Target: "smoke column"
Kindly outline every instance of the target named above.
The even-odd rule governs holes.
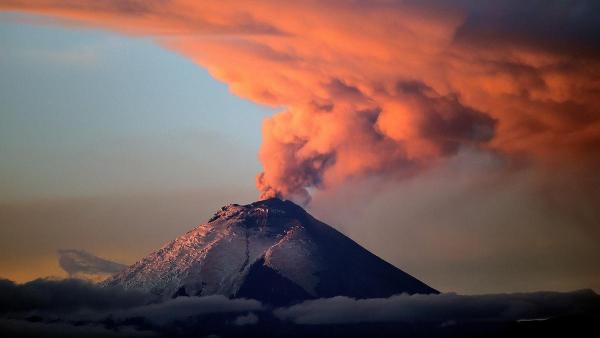
[[[256,179],[262,198],[277,196],[307,203],[310,199],[309,189],[337,186],[349,180],[374,175],[391,179],[404,178],[434,165],[441,159],[451,157],[464,147],[496,152],[512,161],[545,166],[569,166],[592,172],[597,168],[600,149],[600,37],[599,3],[594,1],[554,2],[540,7],[536,1],[505,1],[501,3],[472,1],[309,1],[293,2],[114,0],[93,1],[19,0],[1,2],[0,9],[24,11],[47,15],[62,23],[106,28],[128,34],[153,37],[159,43],[188,57],[209,70],[214,77],[228,84],[234,93],[260,103],[281,107],[282,111],[267,119],[263,126],[263,142],[259,154],[264,170]]]

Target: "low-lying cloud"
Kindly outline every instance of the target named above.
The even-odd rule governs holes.
[[[116,287],[102,287],[87,281],[76,279],[55,280],[51,279],[40,279],[22,284],[3,279],[0,283],[0,336],[6,333],[31,333],[31,336],[47,336],[61,332],[60,336],[141,336],[158,334],[169,336],[179,330],[195,330],[198,325],[205,326],[209,329],[225,326],[245,326],[257,324],[260,318],[254,313],[265,311],[264,307],[259,301],[248,299],[232,299],[219,295],[200,297],[180,297],[173,299],[163,300],[151,294],[135,290],[126,290]]]
[[[250,311],[263,311],[263,306],[258,300],[244,299],[230,299],[221,295],[212,295],[201,297],[179,297],[159,303],[146,305],[129,309],[124,311],[115,313],[113,317],[124,321],[129,318],[144,318],[153,324],[164,325],[191,317],[198,317],[207,315],[237,313],[246,313],[246,314],[236,318],[236,324],[250,324],[255,323],[259,320]]]
[[[275,315],[282,320],[288,320],[298,324],[346,324],[384,322],[425,322],[442,323],[450,321],[511,321],[531,319],[545,319],[560,315],[574,315],[600,310],[600,297],[591,290],[582,290],[568,293],[544,292],[465,296],[451,293],[432,295],[397,295],[389,298],[373,299],[354,299],[346,297],[338,297],[308,301],[301,304],[275,310]]]
[[[154,296],[135,291],[127,291],[117,288],[101,288],[90,282],[77,279],[56,280],[52,279],[38,279],[22,284],[17,284],[7,279],[0,279],[0,313],[23,312],[36,310],[59,312],[68,312],[86,308],[97,310],[119,309],[133,307],[147,304],[153,301]]]
[[[231,299],[218,295],[202,297],[182,297],[161,301],[151,295],[135,291],[101,287],[81,280],[53,280],[42,279],[22,284],[16,284],[7,280],[0,280],[0,333],[30,332],[32,336],[41,336],[61,332],[68,336],[138,336],[151,335],[170,336],[174,335],[224,333],[228,335],[243,335],[249,332],[263,336],[286,335],[288,328],[294,327],[299,330],[307,330],[313,326],[330,326],[385,323],[415,323],[438,328],[459,323],[509,323],[521,320],[543,320],[556,317],[600,315],[600,296],[589,290],[584,290],[566,293],[546,292],[464,296],[455,294],[423,295],[400,295],[379,299],[353,299],[345,297],[312,300],[287,307],[271,308],[255,300],[245,299]]]

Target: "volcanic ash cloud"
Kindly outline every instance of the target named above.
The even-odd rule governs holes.
[[[600,9],[598,2],[563,2],[549,6],[540,6],[533,2],[482,3],[478,1],[329,2],[231,1],[208,2],[186,1],[78,1],[34,0],[5,2],[0,7],[5,10],[23,10],[56,16],[69,21],[116,30],[130,34],[155,37],[158,42],[183,54],[209,70],[214,77],[227,83],[234,93],[260,103],[283,107],[283,111],[266,120],[263,127],[263,142],[259,156],[264,168],[256,181],[262,197],[285,197],[306,202],[310,197],[307,189],[335,186],[351,179],[373,175],[401,179],[433,165],[442,158],[452,156],[462,147],[477,148],[497,152],[507,157],[545,166],[573,166],[584,171],[598,167],[597,157],[600,146],[600,115],[597,110],[600,102],[599,22],[594,16]]]

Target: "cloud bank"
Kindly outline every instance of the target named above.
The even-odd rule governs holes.
[[[355,299],[340,297],[310,301],[287,308],[276,309],[275,314],[278,318],[300,324],[342,324],[380,322],[430,322],[437,323],[469,321],[506,321],[546,319],[559,315],[573,315],[600,310],[600,297],[591,290],[582,290],[568,293],[546,292],[481,295],[464,296],[450,293],[435,295],[397,295],[389,298],[373,299]]]
[[[263,142],[259,156],[264,168],[256,180],[262,197],[279,196],[308,202],[311,188],[335,187],[349,180],[370,176],[397,178],[410,176],[467,147],[499,153],[506,157],[509,164],[529,163],[538,166],[564,166],[585,172],[587,178],[598,166],[600,143],[600,87],[599,4],[594,1],[559,2],[517,1],[490,2],[470,1],[306,1],[287,3],[276,1],[247,2],[243,1],[200,2],[187,0],[163,1],[102,1],[10,0],[0,5],[3,10],[18,10],[50,15],[70,24],[100,27],[136,35],[151,36],[163,45],[188,57],[209,70],[213,76],[227,83],[233,92],[256,102],[282,107],[283,111],[266,120],[263,127]]]
[[[184,332],[202,331],[205,325],[209,331],[224,326],[238,327],[257,324],[259,319],[255,312],[264,311],[263,305],[256,300],[242,299],[231,299],[218,295],[202,297],[181,297],[159,302],[159,298],[153,295],[134,290],[126,290],[119,288],[101,287],[86,281],[75,279],[56,280],[40,279],[22,284],[17,284],[8,280],[0,280],[0,335],[4,337],[13,336],[97,336],[101,337],[163,335],[167,336],[180,335]]]
[[[38,279],[20,285],[5,279],[0,279],[0,313],[7,313],[38,310],[46,310],[56,312],[67,312],[85,308],[101,310],[133,307],[149,303],[153,300],[153,296],[133,291],[126,291],[114,288],[100,288],[90,282],[76,279],[55,280],[51,279]]]
[[[204,336],[210,334],[226,336],[288,336],[292,333],[302,336],[337,336],[359,335],[360,329],[367,333],[377,332],[383,324],[388,334],[406,332],[417,334],[448,336],[447,328],[463,325],[487,325],[495,331],[499,324],[512,325],[524,320],[552,320],[556,318],[597,318],[600,314],[600,296],[589,290],[564,293],[548,292],[464,296],[455,294],[423,295],[400,295],[378,299],[355,299],[340,297],[313,300],[290,306],[272,309],[255,300],[245,299],[230,299],[218,295],[202,297],[180,297],[160,302],[154,296],[134,291],[100,287],[82,280],[49,280],[42,279],[22,284],[16,284],[7,280],[0,280],[0,334],[7,336],[19,335],[38,336],[58,335],[65,336]]]

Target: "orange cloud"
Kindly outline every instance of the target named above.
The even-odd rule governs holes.
[[[595,167],[600,147],[600,46],[598,40],[600,25],[591,13],[598,13],[599,5],[592,2],[561,3],[541,8],[535,2],[507,1],[500,3],[482,3],[478,1],[375,1],[371,2],[321,1],[233,1],[149,0],[145,1],[97,0],[66,1],[46,0],[20,1],[3,1],[1,9],[27,11],[54,16],[73,24],[91,25],[128,33],[155,37],[158,42],[190,58],[210,71],[212,75],[228,84],[234,93],[258,102],[282,107],[283,111],[266,120],[263,127],[263,143],[259,156],[265,170],[256,180],[263,197],[278,196],[306,200],[310,197],[307,188],[340,184],[349,179],[373,174],[403,177],[454,154],[462,147],[486,148],[506,154],[524,156],[542,163],[557,163],[569,160]]]

